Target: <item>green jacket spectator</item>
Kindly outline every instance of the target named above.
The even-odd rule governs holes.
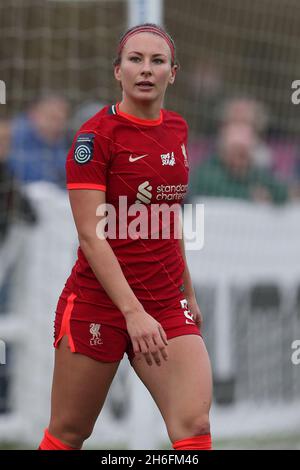
[[[278,181],[270,174],[266,171],[255,168],[251,168],[247,173],[240,177],[236,176],[229,171],[223,163],[217,156],[213,156],[201,166],[197,170],[191,180],[191,195],[199,194],[208,196],[233,198],[249,200],[260,199],[261,194],[263,197],[264,192],[269,194],[273,203],[278,204],[286,202],[288,198],[288,191],[286,186]]]
[[[266,170],[259,169],[252,164],[251,153],[255,141],[250,128],[243,126],[230,126],[221,131],[221,137],[219,149],[219,155],[214,155],[196,169],[190,181],[190,196],[201,195],[216,197],[235,198],[239,199],[261,201],[267,201],[277,204],[285,203],[289,199],[288,187],[275,179],[271,173]]]

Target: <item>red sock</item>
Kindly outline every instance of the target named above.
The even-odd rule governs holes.
[[[212,450],[211,434],[207,434],[205,435],[201,435],[184,439],[182,440],[175,441],[172,445],[175,450]]]
[[[72,447],[69,446],[63,443],[57,438],[51,435],[48,431],[48,429],[45,429],[45,431],[43,439],[40,444],[38,450],[79,450],[79,449]]]

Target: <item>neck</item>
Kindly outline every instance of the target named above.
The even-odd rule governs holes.
[[[123,96],[122,100],[119,104],[120,111],[134,116],[141,119],[145,119],[154,120],[159,119],[160,115],[161,107],[161,103],[156,102],[150,103],[152,102],[139,102],[137,103]]]

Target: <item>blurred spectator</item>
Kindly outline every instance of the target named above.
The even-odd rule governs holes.
[[[239,98],[234,98],[226,102],[223,106],[221,112],[221,125],[224,126],[238,124],[242,124],[250,126],[253,130],[256,136],[255,148],[253,149],[252,156],[253,164],[259,168],[263,168],[271,170],[273,165],[272,157],[272,153],[268,145],[265,144],[263,140],[263,135],[266,131],[268,123],[268,117],[266,109],[263,104],[254,99],[244,97]]]
[[[243,97],[241,98],[233,98],[226,102],[223,106],[221,114],[221,119],[222,125],[239,124],[244,124],[250,126],[255,132],[255,133],[260,135],[265,132],[268,120],[266,110],[262,104],[255,100],[250,98]]]
[[[192,128],[203,137],[207,137],[215,134],[218,120],[217,111],[224,93],[224,83],[221,71],[219,67],[212,58],[209,57],[198,61],[196,64],[194,62],[192,71],[187,79],[190,85],[188,88],[190,106],[189,110],[192,115]]]
[[[9,121],[4,119],[0,119],[0,243],[4,239],[9,227],[14,220],[19,219],[23,220],[29,223],[34,223],[36,220],[36,214],[26,196],[22,193],[18,184],[7,165],[7,157],[10,151],[11,135],[11,125]]]
[[[64,187],[65,183],[65,161],[68,148],[68,142],[66,136],[67,123],[69,114],[69,105],[65,98],[58,95],[47,95],[36,101],[29,109],[27,113],[16,118],[13,124],[12,141],[12,148],[9,160],[9,165],[15,176],[23,183],[27,183],[39,181],[46,181],[54,183]]]
[[[217,154],[208,159],[205,163],[197,168],[191,181],[190,192],[191,195],[199,194],[209,196],[235,198],[248,200],[265,201],[276,203],[284,203],[288,198],[288,188],[273,177],[271,173],[263,169],[256,168],[253,163],[253,155],[257,142],[254,128],[244,124],[231,124],[222,128],[220,133],[217,151]]]
[[[72,114],[72,118],[70,124],[71,130],[74,135],[82,125],[84,123],[102,109],[105,105],[104,103],[96,101],[85,101],[76,108]],[[72,139],[73,141],[73,134]]]

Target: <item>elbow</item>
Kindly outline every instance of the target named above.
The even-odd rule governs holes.
[[[96,240],[97,240],[96,236],[92,236],[88,234],[78,234],[78,238],[81,249],[85,252],[87,250],[92,249],[94,245]]]
[[[93,250],[97,246],[104,241],[99,237],[98,237],[96,233],[94,234],[79,233],[78,236],[79,243],[81,248],[84,252],[87,250]]]

